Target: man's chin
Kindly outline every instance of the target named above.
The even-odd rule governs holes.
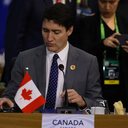
[[[47,47],[47,49],[51,52],[56,52],[55,48],[51,47]]]

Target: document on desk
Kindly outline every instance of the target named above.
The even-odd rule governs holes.
[[[42,128],[94,128],[94,115],[90,115],[76,114],[42,114]]]

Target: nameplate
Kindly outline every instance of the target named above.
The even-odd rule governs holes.
[[[42,128],[94,128],[94,115],[90,115],[76,114],[42,114]]]

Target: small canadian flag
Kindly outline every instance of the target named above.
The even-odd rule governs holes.
[[[14,100],[15,98],[15,101],[22,111],[22,112],[26,113],[30,113],[35,111],[38,108],[44,104],[45,104],[46,100],[45,99],[41,94],[31,78],[27,70],[25,74],[25,75],[16,94]]]

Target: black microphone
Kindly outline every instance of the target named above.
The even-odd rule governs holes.
[[[64,105],[66,107],[68,107],[68,99],[67,88],[68,87],[64,86],[65,88],[65,92]],[[63,79],[64,77],[64,66],[65,65],[61,64],[59,66],[60,71],[61,70],[63,74]]]
[[[59,68],[62,72],[64,77],[64,65],[62,64],[60,64],[59,67]]]

